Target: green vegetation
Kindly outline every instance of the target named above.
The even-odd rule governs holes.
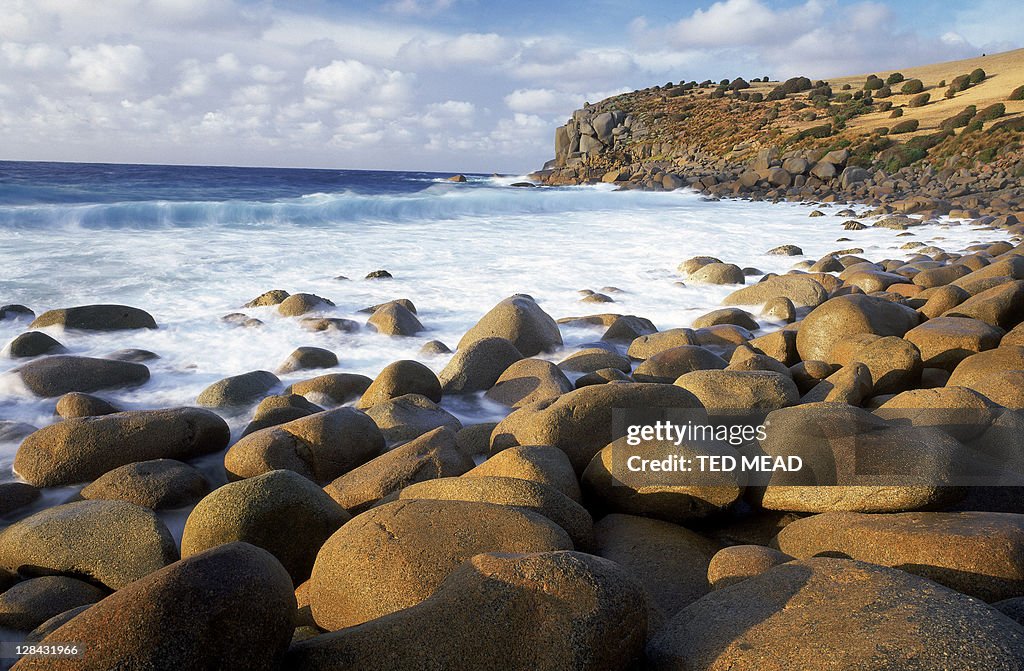
[[[890,132],[892,134],[902,134],[916,131],[919,126],[919,121],[916,119],[908,119],[898,123],[891,127]]]
[[[900,83],[904,81],[904,75],[899,72],[894,72],[888,76],[888,77],[885,81],[886,84],[889,85]]]
[[[908,103],[908,107],[913,108],[921,107],[925,105],[929,102],[930,98],[930,94],[926,92],[914,96]]]
[[[901,88],[901,92],[904,94],[908,94],[912,95],[920,93],[924,90],[923,83],[918,79],[912,79],[906,81]]]
[[[976,118],[982,122],[997,119],[1005,114],[1005,105],[1002,103],[995,103],[979,111]]]
[[[1013,90],[1009,96],[1007,100],[1014,101],[1019,101],[1024,100],[1024,85],[1022,85]]]
[[[972,85],[980,83],[986,79],[986,74],[984,70],[980,68],[977,68],[968,75],[969,81]]]

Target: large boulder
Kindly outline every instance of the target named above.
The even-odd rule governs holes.
[[[719,548],[718,543],[684,527],[658,520],[628,515],[613,514],[603,517],[594,527],[597,547],[594,553],[625,568],[644,588],[653,615],[649,619],[652,631],[665,620],[709,592],[711,588],[707,576],[710,560]]]
[[[243,431],[242,436],[248,435],[257,431],[289,422],[323,411],[324,409],[312,403],[302,396],[295,394],[282,394],[267,397],[260,401],[255,410],[252,418]]]
[[[582,486],[591,507],[596,510],[646,516],[677,523],[687,523],[721,516],[738,502],[744,491],[743,477],[739,472],[693,470],[686,473],[672,468],[670,460],[686,460],[695,465],[700,458],[724,455],[738,459],[736,451],[726,445],[707,441],[684,441],[677,445],[674,440],[646,440],[637,445],[630,445],[627,436],[616,440],[599,451],[582,474]]]
[[[508,339],[497,337],[486,337],[461,345],[458,350],[438,376],[444,394],[455,394],[470,393],[489,390],[510,366],[524,357]]]
[[[682,346],[694,346],[699,345],[697,335],[693,329],[685,328],[678,328],[639,336],[630,342],[627,353],[630,358],[638,360],[644,360],[669,349]]]
[[[1009,513],[970,512],[917,512],[877,515],[842,512],[828,512],[793,522],[780,532],[775,542],[780,551],[801,559],[817,556],[843,557],[901,569],[929,579],[961,592],[990,602],[1024,595],[1024,515]]]
[[[727,305],[763,305],[774,299],[781,298],[788,298],[796,307],[816,307],[828,300],[828,293],[820,283],[811,277],[800,275],[785,275],[768,278],[761,282],[735,291],[727,296],[722,302]]]
[[[246,542],[266,550],[279,560],[297,585],[308,578],[319,547],[351,517],[319,487],[307,479],[291,471],[277,470],[220,487],[200,501],[189,515],[182,534],[181,551],[183,559],[214,547],[238,541]]]
[[[573,549],[572,541],[563,529],[549,519],[528,510],[488,503],[460,501],[402,500],[382,505],[356,516],[327,540],[316,558],[309,586],[311,610],[317,625],[331,631],[354,626],[415,605],[430,596],[443,580],[465,560],[485,552],[515,553]]]
[[[168,529],[152,510],[121,501],[79,501],[45,509],[13,524],[0,533],[0,567],[27,576],[52,575],[67,575],[84,578],[112,589],[118,589],[178,559],[178,550]]]
[[[840,403],[811,403],[772,412],[764,422],[764,440],[758,440],[762,453],[774,458],[800,457],[802,467],[795,471],[775,471],[767,475],[766,486],[759,493],[761,506],[770,510],[804,512],[847,511],[879,513],[935,508],[954,502],[962,496],[962,491],[949,485],[958,467],[961,444],[941,429],[889,422],[866,411]]]
[[[60,397],[56,405],[56,413],[63,419],[106,415],[115,413],[120,410],[109,402],[96,396],[80,392],[71,392]]]
[[[703,266],[688,277],[688,281],[697,284],[713,284],[717,285],[736,284],[745,284],[745,277],[741,268],[735,264],[723,263],[710,263]]]
[[[497,337],[510,341],[521,354],[528,357],[562,346],[562,339],[556,322],[528,296],[515,295],[500,302],[478,321],[460,340],[457,349],[460,350],[475,342],[486,338]]]
[[[715,554],[708,565],[707,578],[713,589],[720,589],[740,582],[754,576],[762,574],[773,567],[795,559],[776,549],[760,545],[736,545],[724,548]]]
[[[501,476],[480,477],[452,477],[433,479],[413,484],[400,491],[399,500],[416,499],[483,502],[522,508],[538,513],[559,525],[571,538],[576,548],[589,551],[593,549],[593,520],[585,508],[557,490],[535,481]]]
[[[901,336],[919,324],[920,316],[916,311],[906,306],[876,297],[859,294],[851,294],[830,299],[813,310],[801,321],[797,334],[797,348],[802,360],[829,360],[828,356],[835,343],[843,337],[867,333],[883,336]]]
[[[978,353],[964,358],[954,369],[945,386],[959,386],[974,388],[986,381],[987,378],[1005,371],[1015,371],[1024,370],[1024,346],[1002,346],[997,348]]]
[[[440,402],[442,395],[441,385],[433,371],[417,361],[409,360],[400,360],[387,365],[376,377],[356,403],[356,408],[365,409],[378,403],[390,400],[406,394],[418,394],[426,397],[434,402]]]
[[[640,659],[647,628],[643,592],[618,564],[593,556],[574,552],[547,552],[523,555],[479,554],[455,569],[430,596],[418,604],[367,622],[293,645],[286,666],[297,671],[325,671],[338,668],[339,661],[363,671],[392,671],[396,669],[431,669],[457,671],[615,671],[628,669]]]
[[[579,502],[581,497],[578,479],[565,452],[551,446],[518,446],[503,450],[465,473],[465,477],[509,477],[535,481],[549,486],[561,492],[573,500]]]
[[[694,345],[683,345],[658,352],[647,358],[639,364],[633,373],[633,378],[638,382],[671,384],[682,375],[695,371],[706,370],[717,370],[726,368],[728,364],[723,358],[703,347]]]
[[[367,409],[367,414],[375,423],[388,443],[412,440],[439,427],[446,427],[455,432],[463,428],[461,422],[453,415],[426,397],[418,394],[407,394],[379,403]]]
[[[35,360],[20,366],[16,371],[24,385],[34,394],[44,397],[55,397],[71,392],[90,392],[106,389],[136,386],[144,383],[150,379],[149,369],[143,364],[105,359],[66,355],[54,355]]]
[[[138,308],[120,305],[88,305],[47,311],[38,317],[30,324],[30,328],[42,328],[50,326],[58,326],[67,329],[95,331],[108,331],[142,329],[154,329],[158,326],[150,314]]]
[[[338,358],[336,354],[323,348],[306,346],[295,349],[283,363],[277,369],[278,374],[287,374],[302,370],[330,368],[338,365]]]
[[[271,390],[280,385],[280,380],[271,372],[259,370],[225,378],[210,385],[201,392],[197,399],[197,403],[204,407],[223,409],[239,408],[252,405],[270,394]]]
[[[224,458],[225,469],[231,479],[251,478],[273,470],[288,469],[318,483],[327,482],[377,456],[385,447],[384,436],[370,417],[354,408],[338,408],[305,417],[249,434],[231,446]]]
[[[0,595],[0,627],[24,631],[31,631],[47,620],[67,610],[95,603],[106,596],[106,591],[81,580],[65,576],[42,576],[15,584]]]
[[[210,484],[199,470],[187,464],[171,459],[158,459],[127,464],[109,471],[82,489],[79,495],[88,500],[122,500],[155,510],[184,507],[201,499],[209,490]]]
[[[675,381],[675,386],[681,387],[696,396],[703,406],[710,411],[727,414],[731,411],[747,411],[768,412],[795,404],[800,398],[799,392],[791,377],[775,371],[713,370],[687,372]]]
[[[131,411],[96,417],[75,418],[61,421],[34,432],[23,441],[15,457],[14,470],[20,477],[37,486],[56,486],[96,479],[110,470],[133,462],[164,458],[187,460],[222,450],[227,445],[230,435],[227,423],[214,413],[196,408],[176,408],[150,411]]]
[[[673,385],[660,384],[619,383],[589,386],[565,394],[551,401],[544,401],[519,408],[499,423],[492,434],[491,442],[492,452],[517,445],[550,445],[565,451],[578,474],[582,473],[594,455],[612,439],[617,438],[613,424],[613,410],[640,409],[648,411],[679,409],[686,410],[701,409],[700,402],[693,394]]]
[[[917,342],[909,338],[905,339],[893,336],[873,338],[864,346],[854,347],[850,361],[837,360],[834,350],[828,362],[845,366],[860,363],[867,367],[873,386],[873,393],[877,395],[882,394],[897,393],[918,386],[921,380],[922,368],[931,364],[922,362],[923,355]],[[911,333],[916,329],[912,329],[907,335]]]
[[[312,312],[325,309],[334,306],[333,302],[317,295],[306,293],[297,293],[288,296],[277,305],[277,310],[281,315],[291,317],[300,316]]]
[[[440,427],[383,454],[339,477],[325,487],[325,491],[339,504],[352,513],[361,512],[379,500],[412,484],[433,478],[458,476],[473,468],[473,461],[458,448],[455,433],[448,428]]]
[[[368,320],[368,325],[372,326],[380,334],[392,336],[413,336],[424,330],[422,323],[414,313],[400,303],[392,302],[384,304],[375,311]]]
[[[26,358],[40,356],[46,354],[54,354],[66,351],[65,347],[58,341],[45,333],[34,331],[30,331],[16,336],[4,349],[8,357],[15,358]]]
[[[785,563],[735,585],[715,591],[681,611],[651,639],[646,649],[651,671],[818,671],[822,669],[843,669],[849,671],[875,671],[912,668],[916,671],[945,671],[949,669],[1021,669],[1024,656],[1024,629],[987,605],[924,579],[898,570],[844,559],[821,558]]]
[[[632,368],[629,358],[611,350],[599,347],[590,347],[575,352],[558,363],[559,369],[570,372],[583,373],[590,373],[609,368],[616,369],[628,374]]]
[[[982,320],[964,317],[938,317],[929,320],[907,332],[905,339],[920,349],[920,356],[925,367],[945,369],[951,371],[964,359],[970,355],[997,347],[1005,332],[1002,328],[990,325]]]
[[[82,646],[86,653],[80,658],[26,657],[15,666],[20,671],[39,669],[49,671],[100,671],[110,669],[220,669],[226,671],[269,671],[279,668],[292,636],[296,604],[288,574],[268,552],[245,543],[232,543],[180,561],[128,585],[65,623],[42,640],[42,645],[73,642]]]
[[[493,386],[484,394],[487,398],[509,407],[516,408],[536,402],[553,399],[572,390],[573,386],[559,367],[548,361],[530,358],[515,362],[504,371]]]
[[[1001,284],[971,296],[946,312],[943,316],[973,318],[994,326],[1009,330],[1024,320],[1024,279]]]

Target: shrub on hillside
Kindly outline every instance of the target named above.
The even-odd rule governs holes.
[[[759,92],[755,92],[750,94],[750,101],[756,103],[761,103],[764,99],[764,95]]]
[[[898,118],[903,116],[903,109],[901,108],[895,108],[890,115],[890,118]]]
[[[876,90],[884,86],[886,84],[881,79],[874,75],[870,75],[866,80],[863,88],[866,90]]]
[[[729,88],[734,91],[750,88],[750,84],[742,78],[735,78],[732,82],[728,84]]]
[[[982,109],[978,112],[976,118],[982,122],[989,121],[999,118],[1005,114],[1005,105],[1002,103],[996,103]]]
[[[905,82],[901,88],[902,93],[911,95],[920,93],[924,90],[923,83],[918,79],[912,79]]]
[[[1024,85],[1022,85],[1013,90],[1009,95],[1008,100],[1013,101],[1019,101],[1024,100]]]
[[[944,130],[951,130],[958,128],[966,127],[976,114],[976,107],[972,105],[967,107],[959,113],[942,121],[938,126]]]
[[[928,103],[930,99],[930,94],[926,92],[915,95],[915,96],[910,99],[908,106],[912,108],[922,107]]]
[[[926,151],[934,147],[953,134],[952,131],[941,131],[941,132],[920,136],[912,138],[907,142],[907,146],[911,148]]]
[[[885,81],[886,84],[889,85],[900,83],[904,81],[904,77],[902,73],[898,72],[894,72],[888,76],[888,77]]]
[[[970,75],[960,75],[955,77],[950,84],[950,90],[957,93],[967,89],[971,86]]]
[[[986,79],[986,74],[984,70],[978,67],[969,74],[969,80],[971,84],[978,84]]]
[[[887,100],[878,103],[878,112],[884,112],[892,110],[892,102]]]
[[[893,134],[899,134],[913,132],[917,130],[919,126],[919,121],[916,119],[907,119],[896,124],[891,127],[890,132]]]
[[[811,81],[805,76],[789,78],[787,81],[775,87],[767,96],[767,100],[780,100],[784,98],[789,94],[797,93],[811,89],[812,85]]]
[[[874,96],[878,98],[886,98],[891,96],[892,94],[891,88],[887,85],[874,92]]]

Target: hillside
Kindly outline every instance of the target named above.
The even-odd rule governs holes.
[[[817,81],[797,76],[784,82],[739,78],[717,82],[669,82],[586,105],[555,133],[555,158],[533,177],[547,184],[585,183],[602,180],[640,188],[673,188],[687,183],[715,194],[778,198],[839,198],[843,193],[864,200],[887,200],[910,193],[924,175],[935,197],[961,197],[971,194],[1003,194],[1016,199],[1024,172],[1024,49],[994,55],[885,72],[859,74]],[[827,166],[811,172],[827,153],[833,158],[834,175]],[[908,185],[884,185],[892,175]],[[793,162],[781,173],[786,158],[808,163]],[[976,178],[964,183],[964,170]],[[937,188],[953,179],[949,189]]]

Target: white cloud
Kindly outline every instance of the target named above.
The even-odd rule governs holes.
[[[394,0],[385,4],[385,8],[389,11],[402,15],[423,16],[436,14],[450,8],[455,4],[455,0]]]
[[[376,103],[397,104],[404,102],[410,94],[412,76],[399,71],[369,66],[359,61],[349,59],[334,61],[324,67],[307,69],[303,82],[308,92],[315,97],[337,103],[355,103],[371,101]]]
[[[514,41],[495,34],[466,33],[445,39],[423,38],[416,38],[409,41],[400,48],[398,56],[400,60],[424,66],[447,68],[476,64],[481,65],[495,65],[505,62],[515,54],[518,45]]]
[[[135,45],[113,45],[102,43],[92,47],[71,47],[68,65],[72,72],[72,81],[75,85],[88,90],[101,93],[123,91],[147,78],[149,64],[145,54],[141,48]]]
[[[696,9],[691,16],[676,23],[668,32],[675,44],[685,47],[713,47],[761,44],[788,38],[804,32],[821,20],[826,8],[820,0],[807,0],[804,4],[776,11],[771,9],[759,0],[722,0],[713,4],[707,9]]]

